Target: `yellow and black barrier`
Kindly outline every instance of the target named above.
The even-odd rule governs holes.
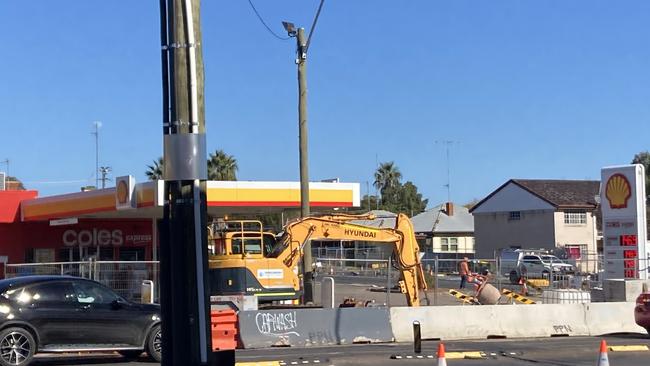
[[[475,304],[479,304],[478,300],[474,297],[469,295],[464,294],[456,290],[450,289],[449,294],[455,297],[465,303]]]
[[[512,291],[511,290],[503,289],[502,292],[505,296],[509,297],[519,302],[526,304],[535,304],[536,302],[522,295]]]
[[[528,279],[526,282],[527,286],[533,289],[539,293],[543,293],[544,287],[549,287],[549,283],[550,284],[548,279]]]

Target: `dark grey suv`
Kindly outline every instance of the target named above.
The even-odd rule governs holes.
[[[81,278],[64,276],[28,276],[0,280],[0,366],[24,366],[30,364],[34,354],[44,352],[116,351],[130,358],[135,358],[145,351],[156,361],[161,361],[161,347],[160,306],[151,304],[137,304],[126,301],[110,289],[97,282]]]

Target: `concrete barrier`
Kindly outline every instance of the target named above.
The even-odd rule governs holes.
[[[537,304],[533,305],[493,305],[471,306],[445,306],[413,308],[399,307],[391,308],[391,324],[396,342],[409,342],[413,340],[411,328],[414,320],[421,323],[422,338],[447,340],[462,339],[484,339],[490,337],[509,337],[516,338],[573,335],[589,335],[589,331],[585,322],[585,312],[582,304]]]
[[[239,323],[240,345],[244,348],[262,348],[278,346],[305,346],[362,343],[393,342],[393,336],[390,326],[390,314],[387,309],[375,308],[339,308],[335,309],[305,309],[285,310],[245,311],[239,312]]]
[[[615,333],[645,333],[644,329],[634,322],[634,302],[618,302],[616,303],[510,305],[454,306],[444,306],[415,308],[399,307],[391,308],[391,324],[396,342],[413,342],[412,327],[413,321],[420,321],[423,339],[440,339],[447,340],[470,339],[484,339],[490,337],[525,338],[532,337],[567,336],[594,336]]]
[[[586,323],[592,336],[615,333],[646,333],[645,329],[636,324],[634,318],[634,312],[635,302],[611,302],[609,303],[597,303],[585,304],[586,318]]]

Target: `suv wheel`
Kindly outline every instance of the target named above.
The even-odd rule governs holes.
[[[155,360],[156,362],[160,362],[162,357],[161,352],[162,343],[161,342],[161,326],[156,324],[151,330],[149,334],[146,346],[146,350],[149,356]]]
[[[0,332],[0,365],[5,366],[15,366],[28,365],[31,361],[34,355],[36,348],[36,343],[30,332],[22,328],[13,327],[5,329]]]
[[[518,284],[519,282],[519,276],[516,271],[515,272],[514,270],[509,273],[509,279],[511,284]]]

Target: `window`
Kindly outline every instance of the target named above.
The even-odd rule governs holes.
[[[458,238],[453,237],[455,238],[453,238],[449,238],[450,247],[449,245],[450,252],[451,251],[458,252]]]
[[[23,304],[36,303],[61,303],[72,302],[74,298],[74,291],[69,282],[48,282],[46,283],[40,284],[13,291],[8,291],[7,294],[13,299]]]
[[[87,304],[91,303],[100,304],[110,304],[119,297],[110,290],[104,287],[91,282],[80,281],[74,283],[74,287],[76,291],[76,298],[79,303]]]
[[[586,211],[578,210],[568,210],[564,212],[564,223],[568,225],[585,225],[586,223]]]
[[[441,251],[444,252],[449,251],[449,243],[448,238],[441,238]]]
[[[519,211],[513,211],[509,212],[509,220],[512,221],[520,220],[521,218],[521,212]]]
[[[587,252],[587,245],[585,244],[570,244],[572,245],[567,244],[565,247],[567,253],[567,257],[570,259],[578,260],[582,259],[583,252],[586,256]]]

